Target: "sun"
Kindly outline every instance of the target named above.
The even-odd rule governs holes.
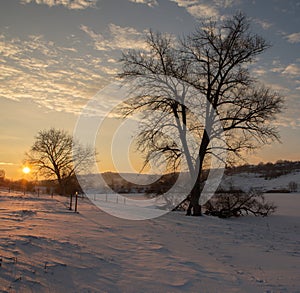
[[[28,167],[24,167],[22,170],[24,174],[28,174],[30,172],[30,168]]]

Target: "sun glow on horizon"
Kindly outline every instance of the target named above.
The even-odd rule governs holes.
[[[25,175],[26,174],[30,173],[30,171],[31,171],[29,167],[28,168],[27,166],[23,168],[22,171]]]

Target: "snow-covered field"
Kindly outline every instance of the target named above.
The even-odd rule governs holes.
[[[7,292],[300,292],[300,194],[270,194],[266,196],[279,206],[276,214],[267,218],[247,217],[227,220],[204,216],[199,218],[185,217],[183,213],[173,212],[159,218],[145,221],[132,221],[115,218],[99,210],[86,199],[79,201],[79,215],[67,210],[67,199],[57,196],[42,196],[38,198],[30,195],[12,194],[1,192],[0,200],[0,292]]]

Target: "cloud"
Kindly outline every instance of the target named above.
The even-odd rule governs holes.
[[[94,32],[92,29],[84,25],[81,25],[81,30],[88,34],[94,43],[94,48],[101,51],[115,50],[134,49],[144,49],[145,45],[144,36],[145,32],[140,32],[133,28],[129,27],[123,27],[113,24],[109,24],[107,37],[102,34]]]
[[[55,6],[59,6],[59,5],[67,7],[69,9],[75,9],[77,10],[89,8],[89,7],[94,8],[96,7],[96,4],[98,0],[21,0],[19,1],[23,4],[27,4],[33,2],[37,4],[42,4],[47,5],[50,7]]]
[[[285,37],[288,41],[290,43],[299,43],[300,41],[300,31],[299,33],[295,33],[288,35]]]
[[[255,18],[252,20],[259,25],[265,30],[269,29],[273,24],[264,20],[259,19]]]
[[[106,66],[108,67],[103,66],[102,68],[102,72],[103,71],[109,75],[116,75],[118,72],[119,71],[118,68],[114,68],[110,67]]]
[[[16,165],[15,163],[9,162],[0,162],[0,165],[5,165],[9,166]]]
[[[189,13],[196,18],[206,19],[211,18],[213,18],[214,19],[219,17],[219,13],[217,9],[214,7],[210,5],[203,4],[199,4],[197,5],[193,5],[189,6],[186,8]]]
[[[172,1],[176,3],[178,3],[176,4],[180,7],[186,7],[197,4],[199,2],[196,0],[170,0]]]
[[[189,13],[194,17],[197,18],[205,19],[210,18],[215,18],[219,16],[219,13],[215,5],[211,4],[207,4],[199,3],[199,1],[195,0],[170,0],[176,3],[180,7],[184,7],[187,11]]]
[[[291,95],[291,89],[287,86],[283,85],[279,83],[269,82],[264,82],[264,85],[268,87],[274,91],[285,97],[287,97]]]
[[[251,71],[257,76],[264,76],[267,72],[265,69],[261,68],[256,68]]]
[[[158,2],[155,0],[128,0],[131,2],[135,3],[148,5],[149,7],[153,7],[158,5]]]
[[[184,7],[187,11],[189,13],[195,18],[204,20],[212,18],[212,19],[216,19],[220,18],[220,14],[219,9],[232,7],[240,2],[239,0],[215,0],[208,2],[201,1],[195,0],[170,0],[176,3],[180,7]]]
[[[213,2],[217,7],[224,8],[228,8],[236,5],[240,3],[240,0],[213,0]]]
[[[277,121],[274,123],[280,126],[295,128],[299,128],[300,126],[299,108],[300,106],[299,96],[297,95],[291,95],[287,97],[286,98],[286,107],[283,111],[279,116]]]
[[[76,48],[61,46],[50,41],[45,40],[43,36],[30,36],[24,39],[14,38],[10,38],[1,34],[0,39],[0,50],[3,54],[0,63],[1,76],[0,89],[0,98],[12,99],[18,101],[29,100],[34,102],[49,109],[77,114],[81,113],[81,109],[91,97],[107,84],[110,83],[109,68],[101,68],[108,65],[100,57],[78,52]]]
[[[293,82],[298,82],[296,79],[300,77],[300,65],[296,62],[299,62],[300,60],[296,58],[295,62],[287,65],[280,62],[280,60],[273,60],[272,65],[274,66],[270,68],[270,71],[275,73],[279,73],[285,76],[285,77],[292,78],[293,80]]]
[[[278,115],[276,120],[272,122],[273,124],[278,126],[296,128],[300,128],[300,121],[299,112],[300,104],[299,95],[296,90],[292,89],[288,87],[283,87],[282,85],[276,84],[267,84],[267,86],[269,86],[275,91],[279,93],[284,99],[284,105],[282,109],[282,112]]]
[[[285,69],[283,67],[274,67],[269,70],[272,72],[276,73],[280,73]]]
[[[300,127],[300,119],[297,117],[291,117],[287,116],[292,114],[291,113],[284,112],[284,113],[278,116],[277,120],[273,122],[274,125],[283,127],[287,127],[295,129],[299,127]]]
[[[300,76],[300,66],[296,64],[292,63],[293,64],[290,64],[284,69],[282,73],[285,75],[296,77],[296,76]]]

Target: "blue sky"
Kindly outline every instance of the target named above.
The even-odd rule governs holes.
[[[249,1],[241,0],[214,0],[210,1],[194,0],[9,0],[2,0],[0,4],[0,20],[1,28],[0,37],[1,65],[0,104],[0,143],[0,169],[5,169],[9,178],[21,176],[19,172],[24,153],[32,144],[34,136],[39,130],[53,126],[67,129],[72,132],[78,116],[87,102],[102,88],[114,80],[116,74],[120,69],[119,59],[122,51],[134,48],[140,49],[144,47],[143,36],[148,29],[158,30],[179,36],[192,32],[199,23],[211,17],[221,19],[241,10],[252,20],[252,30],[264,36],[273,46],[265,53],[251,69],[254,76],[286,97],[286,107],[277,120],[283,144],[274,144],[266,147],[249,157],[249,162],[274,161],[281,159],[300,160],[299,144],[300,140],[300,10],[300,1],[280,0]]]

